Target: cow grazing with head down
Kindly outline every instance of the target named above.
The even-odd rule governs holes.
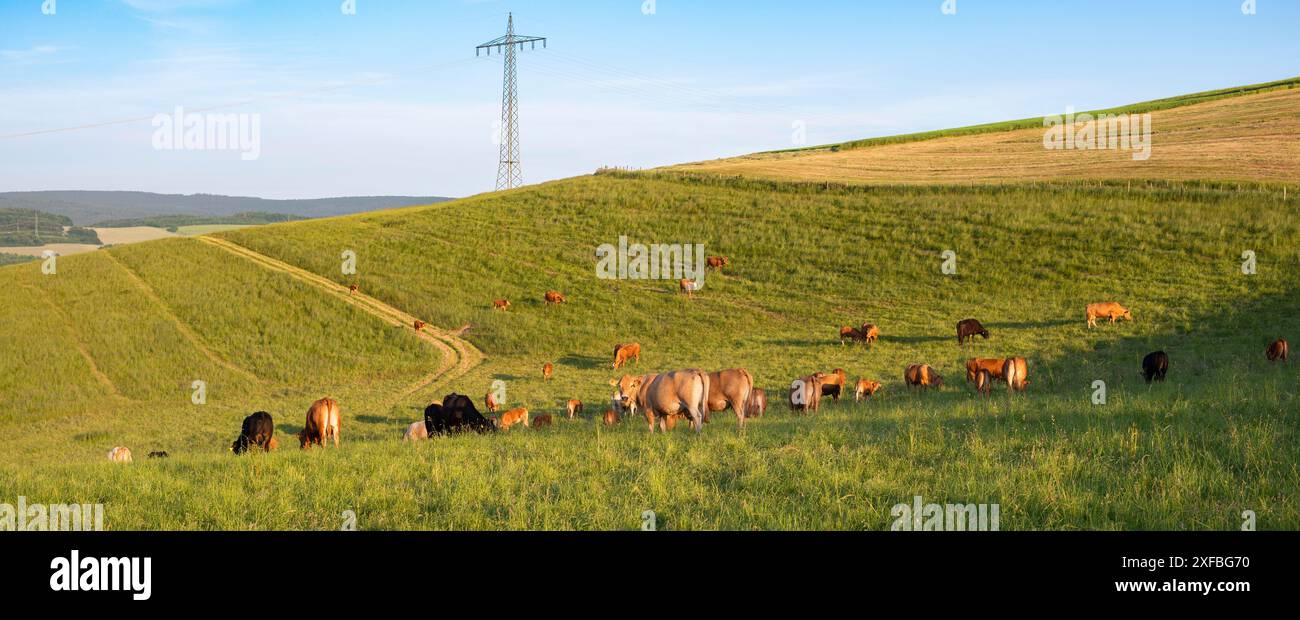
[[[1142,362],[1142,374],[1146,383],[1150,384],[1154,381],[1164,381],[1169,367],[1169,356],[1163,351],[1156,351],[1145,356]]]
[[[910,387],[931,387],[937,389],[942,387],[943,383],[943,377],[936,372],[931,366],[924,364],[914,364],[908,366],[905,370],[904,376],[906,384]]]
[[[844,344],[846,340],[852,340],[856,341],[859,340],[859,331],[853,327],[843,326],[839,330],[839,337],[841,344]]]
[[[420,320],[415,320],[413,324],[414,330],[418,332],[423,330],[423,329],[427,324]]]
[[[529,427],[534,430],[551,427],[553,423],[553,417],[549,414],[540,414],[540,415],[533,417],[530,422]]]
[[[746,407],[746,418],[756,418],[761,417],[765,414],[767,407],[766,392],[760,388],[753,388],[751,391],[749,401]]]
[[[542,371],[543,379],[546,380],[550,380],[552,377],[554,368],[552,363],[548,362],[543,365]]]
[[[641,345],[638,343],[630,343],[626,344],[619,344],[614,347],[614,355],[613,368],[618,369],[630,361],[634,361],[638,363],[641,352]]]
[[[966,381],[971,384],[977,380],[978,372],[982,369],[989,371],[993,379],[1002,379],[1005,359],[999,358],[972,358],[967,360],[966,365]]]
[[[822,396],[830,396],[837,401],[847,384],[847,374],[843,369],[837,368],[828,374],[825,374],[822,382],[821,393]]]
[[[111,462],[120,463],[128,463],[132,462],[132,454],[129,448],[121,446],[118,446],[111,449],[108,453],[108,458]]]
[[[274,424],[272,416],[263,410],[247,416],[242,423],[241,434],[232,444],[230,450],[236,454],[241,454],[253,448],[260,448],[267,452],[274,448],[270,445],[274,437]]]
[[[709,256],[706,261],[707,267],[715,269],[720,269],[725,266],[729,266],[730,262],[728,257],[722,256]]]
[[[1289,355],[1289,343],[1284,339],[1278,339],[1270,344],[1266,351],[1266,357],[1269,362],[1279,362],[1277,361],[1287,362]]]
[[[410,423],[403,436],[403,441],[420,441],[428,438],[428,433],[426,424],[422,421]]]
[[[488,392],[485,396],[485,408],[491,413],[498,413],[502,406],[497,401],[493,392]]]
[[[822,384],[826,377],[824,373],[818,372],[792,382],[788,398],[792,411],[805,414],[809,411],[815,411],[819,410],[822,391]]]
[[[702,430],[703,421],[709,406],[710,380],[708,374],[698,370],[690,369],[637,376],[625,376],[609,383],[618,389],[617,393],[625,408],[634,412],[640,409],[646,417],[650,432],[654,433],[656,421],[662,433],[669,429],[669,416],[682,415],[691,423],[696,432]]]
[[[565,303],[567,300],[563,294],[553,290],[551,291],[547,291],[544,296],[545,305],[551,305]]]
[[[860,401],[865,397],[870,397],[880,390],[881,386],[880,382],[869,381],[864,378],[860,378],[855,386],[855,401]]]
[[[868,323],[864,323],[859,330],[860,335],[860,339],[870,345],[874,345],[874,342],[880,337],[880,331],[876,325]]]
[[[739,427],[743,428],[747,404],[753,389],[753,381],[752,376],[745,368],[736,368],[709,373],[708,412],[722,411],[730,407],[736,414]],[[706,422],[708,416],[706,411]]]
[[[1003,378],[1006,382],[1008,387],[1008,391],[1025,391],[1029,382],[1027,378],[1027,362],[1025,358],[1021,357],[1009,357],[1004,362],[1002,372]]]
[[[495,431],[494,425],[477,410],[469,396],[453,393],[446,396],[441,404],[435,403],[429,405],[425,411],[425,419],[426,429],[429,436],[449,434],[470,430],[480,433]]]
[[[992,375],[987,369],[979,369],[976,376],[976,388],[978,393],[982,395],[987,396],[991,394],[993,380]]]
[[[497,299],[493,301],[493,309],[498,310],[505,311],[509,309],[510,303],[507,299]]]
[[[304,427],[298,435],[300,442],[300,448],[306,449],[314,445],[319,445],[323,448],[327,446],[328,439],[332,436],[336,449],[339,445],[339,430],[341,411],[338,402],[331,398],[326,397],[316,401],[309,407]]]
[[[1130,311],[1116,302],[1103,302],[1086,305],[1086,311],[1087,327],[1091,328],[1096,326],[1096,322],[1098,318],[1108,318],[1110,323],[1114,324],[1119,318],[1123,318],[1132,322],[1132,316]]]
[[[576,399],[572,399],[567,401],[565,405],[567,418],[571,420],[582,414],[584,406],[581,400]]]
[[[350,295],[355,295],[358,291],[359,287],[358,284],[351,284],[349,288],[349,291]]]
[[[972,318],[962,320],[957,323],[957,338],[960,345],[964,345],[966,341],[973,339],[977,335],[982,336],[986,341],[989,337],[989,331],[977,320]]]
[[[497,427],[502,430],[507,430],[516,425],[522,424],[525,428],[529,426],[529,411],[525,408],[516,408],[501,414]]]
[[[688,298],[693,298],[694,293],[698,287],[696,283],[692,280],[683,278],[684,279],[679,280],[679,288],[680,292],[685,293]]]

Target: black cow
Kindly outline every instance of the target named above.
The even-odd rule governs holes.
[[[956,327],[959,344],[963,344],[977,335],[981,335],[986,341],[989,337],[989,331],[983,327],[979,320],[973,319],[965,319],[958,322]]]
[[[236,454],[241,454],[253,447],[257,447],[269,452],[271,449],[270,445],[274,435],[274,424],[272,416],[268,412],[260,411],[248,416],[244,419],[240,436],[232,443],[231,450]]]
[[[477,410],[472,400],[468,396],[452,393],[445,397],[442,404],[433,403],[425,409],[425,425],[429,436],[439,435],[471,430],[481,433],[495,430],[495,426]]]
[[[1169,356],[1163,351],[1156,351],[1145,356],[1142,363],[1142,374],[1145,380],[1148,384],[1153,381],[1164,381],[1169,365]]]

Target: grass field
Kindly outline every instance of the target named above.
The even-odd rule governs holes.
[[[225,224],[210,224],[208,225],[194,225],[182,226],[177,228],[177,234],[184,236],[195,236],[240,229],[248,227],[253,225]]]
[[[661,529],[888,529],[891,507],[921,494],[928,502],[999,503],[1002,529],[1237,529],[1244,509],[1257,512],[1261,529],[1300,528],[1300,368],[1267,364],[1263,348],[1277,336],[1299,342],[1300,204],[1279,185],[1190,181],[841,185],[673,173],[617,174],[576,178],[431,206],[222,232],[219,242],[175,238],[60,259],[58,275],[42,276],[38,264],[0,267],[8,298],[0,306],[4,359],[0,429],[11,440],[0,458],[0,499],[25,494],[30,502],[104,502],[106,526],[116,529],[336,529],[352,510],[361,529],[635,529],[652,509]],[[611,347],[635,339],[645,348],[638,371],[745,366],[770,396],[770,412],[740,433],[730,412],[717,415],[699,437],[685,430],[650,437],[642,421],[605,429],[593,420],[608,401]],[[508,404],[555,415],[569,397],[589,403],[586,417],[551,428],[401,444],[400,434],[428,402],[454,390],[480,398],[495,380],[505,381]],[[676,282],[598,279],[592,250],[622,236],[639,243],[700,243],[733,261],[691,301],[676,292]],[[309,402],[328,393],[342,401],[343,449],[233,457],[226,452],[244,414],[270,410],[287,448]],[[366,299],[446,329],[469,325],[463,336],[485,356],[436,381],[424,382],[443,355],[438,348],[337,293],[355,281]],[[838,367],[886,385],[872,402],[832,402],[807,418],[790,415],[781,392],[797,376]],[[1028,392],[981,399],[961,379],[963,358],[1014,354],[1030,359]],[[933,364],[949,381],[940,392],[911,393],[902,385],[902,368],[917,361]],[[1117,299],[1133,310],[1135,321],[1085,329],[1084,304]],[[1141,357],[1160,348],[1172,358],[1169,381],[1148,387],[1137,374]],[[837,327],[867,321],[880,325],[884,335],[874,348],[839,344]],[[993,337],[959,348],[953,324],[965,317],[981,318]],[[131,446],[137,462],[117,467],[103,457],[114,444]],[[190,404],[191,380],[211,376],[208,405]],[[570,303],[546,308],[540,298],[548,288],[565,292]],[[356,252],[358,277],[340,273],[343,251]],[[305,270],[301,278],[265,267],[271,258]],[[945,250],[957,254],[957,274],[940,273]],[[1106,381],[1107,404],[1091,404],[1095,380]],[[1256,253],[1257,274],[1240,271],[1245,250]],[[554,381],[542,381],[540,367],[547,360],[557,367]],[[513,301],[509,313],[489,310],[499,296]],[[172,452],[164,462],[142,458],[155,448]]]

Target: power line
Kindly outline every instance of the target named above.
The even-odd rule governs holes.
[[[499,169],[496,186],[497,190],[510,189],[522,185],[522,172],[520,162],[520,145],[519,141],[516,51],[529,44],[534,50],[537,42],[542,42],[544,49],[548,40],[544,37],[521,36],[515,35],[512,12],[508,18],[507,34],[476,47],[476,56],[485,49],[489,56],[493,49],[504,53],[504,70],[502,103]]]

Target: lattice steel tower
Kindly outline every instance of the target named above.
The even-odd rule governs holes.
[[[535,44],[540,41],[545,49],[547,39],[543,37],[517,36],[514,31],[512,12],[509,17],[507,35],[476,46],[476,56],[485,49],[489,56],[494,48],[505,54],[504,63],[504,80],[501,116],[500,161],[496,186],[496,190],[509,189],[522,185],[518,117],[518,100],[516,62],[516,51],[526,44],[535,50]]]

